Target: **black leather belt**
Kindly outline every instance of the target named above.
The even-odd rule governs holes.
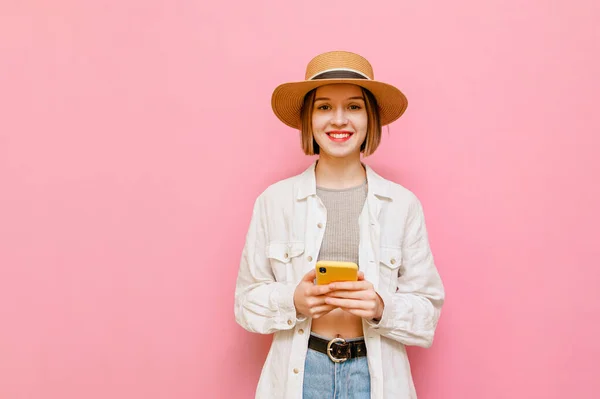
[[[329,340],[324,339],[311,335],[309,339],[308,346],[309,348],[328,355],[331,360],[336,363],[343,362],[349,359],[358,357],[367,356],[367,351],[366,344],[364,339],[359,340],[347,341],[342,338],[336,338]]]

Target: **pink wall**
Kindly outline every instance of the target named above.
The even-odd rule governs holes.
[[[279,82],[302,77],[307,60],[323,50],[346,49],[363,54],[374,63],[376,77],[399,85],[410,99],[407,113],[386,132],[381,150],[368,162],[380,173],[411,188],[424,202],[432,245],[449,295],[432,350],[410,350],[418,392],[423,399],[539,398],[598,398],[600,244],[599,239],[600,164],[595,156],[600,146],[599,77],[598,1],[476,1],[296,2],[110,1],[85,2],[24,0],[0,5],[0,399],[211,398],[251,398],[270,339],[245,332],[233,322],[234,281],[253,200],[266,185],[301,170],[311,161],[300,153],[297,135],[277,121],[270,109],[270,93]]]

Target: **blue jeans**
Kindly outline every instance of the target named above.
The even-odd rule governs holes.
[[[370,375],[367,361],[367,357],[354,358],[340,363],[335,363],[325,354],[316,351],[309,348],[307,352],[304,371],[303,394],[303,399],[370,399]]]

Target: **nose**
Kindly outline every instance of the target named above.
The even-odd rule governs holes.
[[[347,124],[348,122],[344,107],[339,107],[333,112],[331,123],[335,126],[343,126]]]

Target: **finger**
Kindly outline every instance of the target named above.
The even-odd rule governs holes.
[[[330,283],[329,286],[331,291],[338,290],[366,290],[372,288],[372,284],[365,280],[360,281],[352,281],[340,282]]]
[[[309,296],[306,300],[306,306],[310,309],[320,306],[325,305],[325,296]]]
[[[315,296],[321,296],[328,293],[332,291],[330,285],[315,285],[310,287],[309,291],[310,295]]]
[[[302,281],[313,282],[313,281],[316,277],[316,271],[315,269],[311,269],[310,271],[303,276]]]
[[[323,306],[318,306],[311,309],[311,313],[313,318],[318,318],[328,313],[337,307],[330,305],[321,305]]]
[[[353,299],[334,298],[330,297],[325,297],[325,304],[331,305],[342,308],[349,309],[360,309],[365,310],[374,309],[376,305],[373,302],[369,301]]]
[[[361,299],[366,300],[371,299],[375,299],[375,296],[370,293],[373,291],[363,290],[354,291],[340,290],[335,290],[324,295],[327,297],[337,298],[354,299]]]
[[[363,281],[364,279],[364,272],[360,271],[358,273],[358,281]]]

